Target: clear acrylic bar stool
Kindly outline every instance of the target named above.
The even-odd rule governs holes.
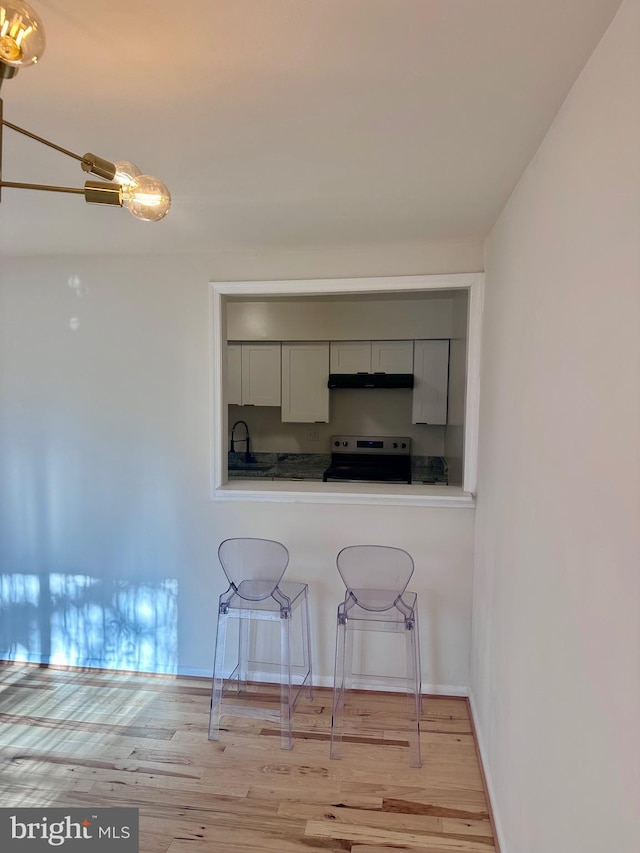
[[[264,679],[265,670],[274,668],[273,663],[258,662],[251,659],[252,622],[280,622],[280,660],[274,667],[279,673],[281,748],[292,749],[292,714],[303,688],[311,699],[312,679],[307,583],[282,582],[289,560],[289,553],[285,546],[276,541],[256,538],[232,538],[222,542],[218,550],[219,559],[230,586],[219,598],[218,615],[210,716],[208,736],[210,740],[218,740],[221,713],[225,694],[233,693],[237,697],[246,692],[247,681],[253,676]],[[225,659],[227,644],[227,630],[230,619],[238,620],[238,662],[229,674],[225,674]],[[302,663],[292,663],[291,635],[293,619],[297,614],[300,618]]]
[[[421,685],[417,597],[416,593],[405,591],[414,570],[413,558],[405,551],[394,547],[372,545],[355,545],[344,548],[337,556],[337,567],[346,587],[345,599],[338,607],[330,756],[336,759],[343,756],[343,742],[345,703],[354,681],[354,631],[367,631],[405,633],[406,676],[357,674],[358,682],[373,678],[377,684],[406,687],[408,719],[409,763],[413,767],[421,767],[420,740]]]

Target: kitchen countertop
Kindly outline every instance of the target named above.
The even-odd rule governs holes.
[[[229,479],[241,478],[322,480],[322,475],[330,462],[330,454],[266,453],[256,453],[251,455],[256,462],[246,462],[244,452],[228,453]]]
[[[330,454],[276,453],[252,453],[252,462],[245,462],[245,452],[228,452],[228,472],[229,480],[242,479],[281,480],[299,480],[322,481],[323,473],[330,463]],[[448,485],[448,466],[444,457],[432,456],[412,456],[412,484]]]

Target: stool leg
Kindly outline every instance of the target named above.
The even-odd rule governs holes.
[[[249,634],[251,622],[250,618],[245,618],[245,612],[241,611],[239,620],[238,657],[238,675],[237,677],[239,693],[246,692],[246,687],[249,651]]]
[[[225,651],[227,628],[227,615],[219,613],[218,617],[217,626],[212,685],[212,691],[209,726],[208,739],[217,740],[219,736],[219,728],[221,705],[224,682]]]
[[[291,618],[283,616],[280,618],[281,630],[281,705],[280,714],[281,736],[281,749],[292,749],[293,744],[292,735],[291,677],[290,638],[290,628]]]
[[[420,637],[418,621],[418,609],[417,604],[414,611],[416,651],[417,663],[417,676],[419,700],[418,711],[419,709],[419,719],[421,719],[423,712],[422,678],[421,658]]]
[[[416,619],[411,626],[405,628],[407,669],[407,689],[409,728],[408,734],[409,746],[409,764],[413,767],[421,767],[420,736],[421,688],[421,678],[419,670],[418,626]]]
[[[351,672],[352,640],[351,633],[347,628],[346,622],[338,620],[336,635],[336,645],[334,675],[334,683],[330,746],[330,759],[340,759],[343,755],[342,742],[344,726],[344,714],[345,690],[350,686],[346,684],[346,674]]]
[[[304,680],[307,680],[307,696],[310,701],[313,697],[312,690],[312,663],[311,650],[310,627],[308,600],[307,590],[305,587],[304,594],[304,599],[301,610],[302,626],[303,662],[303,666],[307,673]]]

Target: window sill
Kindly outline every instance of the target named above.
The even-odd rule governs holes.
[[[299,503],[422,506],[445,508],[473,508],[475,504],[474,496],[461,488],[451,486],[366,483],[323,483],[315,481],[285,481],[241,479],[225,483],[214,489],[212,495],[213,501],[258,501]]]

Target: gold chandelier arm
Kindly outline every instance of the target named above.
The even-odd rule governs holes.
[[[12,123],[2,119],[2,124],[7,127],[32,139],[56,150],[68,156],[81,162],[83,161],[83,157],[72,152],[50,141]]]
[[[36,190],[77,194],[83,195],[86,202],[90,203],[122,206],[122,188],[120,184],[97,181],[86,181],[84,188],[78,188],[50,185],[36,184],[20,182],[0,181],[0,187]]]
[[[82,167],[83,171],[98,175],[100,177],[109,181],[113,179],[116,173],[116,168],[114,164],[99,156],[91,153],[87,153],[81,156],[71,151],[21,127],[11,122],[2,119],[2,125],[7,127],[36,141],[62,153],[80,162]]]
[[[20,182],[0,181],[0,187],[4,187],[37,190],[59,192],[80,194],[84,195],[85,191],[84,188],[77,188],[27,183]]]

